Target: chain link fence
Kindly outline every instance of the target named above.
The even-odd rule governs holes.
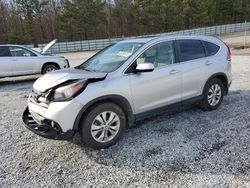
[[[177,31],[150,35],[137,36],[133,37],[113,38],[106,39],[88,40],[81,41],[67,42],[60,42],[56,43],[53,47],[49,49],[47,53],[64,53],[69,52],[88,51],[99,50],[104,48],[111,44],[124,40],[129,39],[134,39],[143,37],[156,36],[160,36],[181,35],[215,35],[213,36],[227,34],[236,32],[240,32],[249,31],[250,29],[250,22],[246,22],[244,23],[240,23],[223,25],[208,27],[204,27],[186,30]],[[46,44],[39,44],[38,46],[39,48],[43,48]],[[28,45],[28,47],[33,47],[32,45]]]

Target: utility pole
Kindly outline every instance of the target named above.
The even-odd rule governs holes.
[[[245,26],[244,24],[245,29],[244,27],[245,33],[244,44],[244,48],[246,48],[247,40],[247,28],[246,24],[247,26],[247,21],[245,21]]]

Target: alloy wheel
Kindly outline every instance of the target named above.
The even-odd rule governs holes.
[[[111,141],[116,136],[119,131],[120,127],[120,119],[118,115],[114,112],[110,111],[106,111],[97,115],[94,119],[91,126],[91,134],[92,136],[97,142],[104,143]]]
[[[208,92],[208,97],[207,95],[208,102],[211,106],[215,106],[219,103],[222,96],[222,90],[220,85],[218,84],[213,84],[210,88]]]

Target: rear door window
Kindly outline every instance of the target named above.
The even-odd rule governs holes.
[[[205,41],[203,41],[205,47],[207,52],[207,56],[211,56],[214,55],[219,51],[220,47],[218,45]]]
[[[7,57],[11,56],[10,52],[8,47],[4,46],[0,46],[0,57]]]
[[[193,60],[205,57],[206,56],[205,51],[205,50],[201,41],[199,40],[188,39],[184,39],[182,40],[178,40],[179,47],[180,53],[180,60],[181,62]]]

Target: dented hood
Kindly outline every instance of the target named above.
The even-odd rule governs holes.
[[[85,70],[70,68],[72,69],[68,69],[60,70],[54,72],[48,73],[36,80],[33,86],[34,90],[38,92],[44,92],[54,87],[67,81],[74,80],[79,80],[98,79],[103,79],[106,77],[107,73],[98,73],[86,71]]]

